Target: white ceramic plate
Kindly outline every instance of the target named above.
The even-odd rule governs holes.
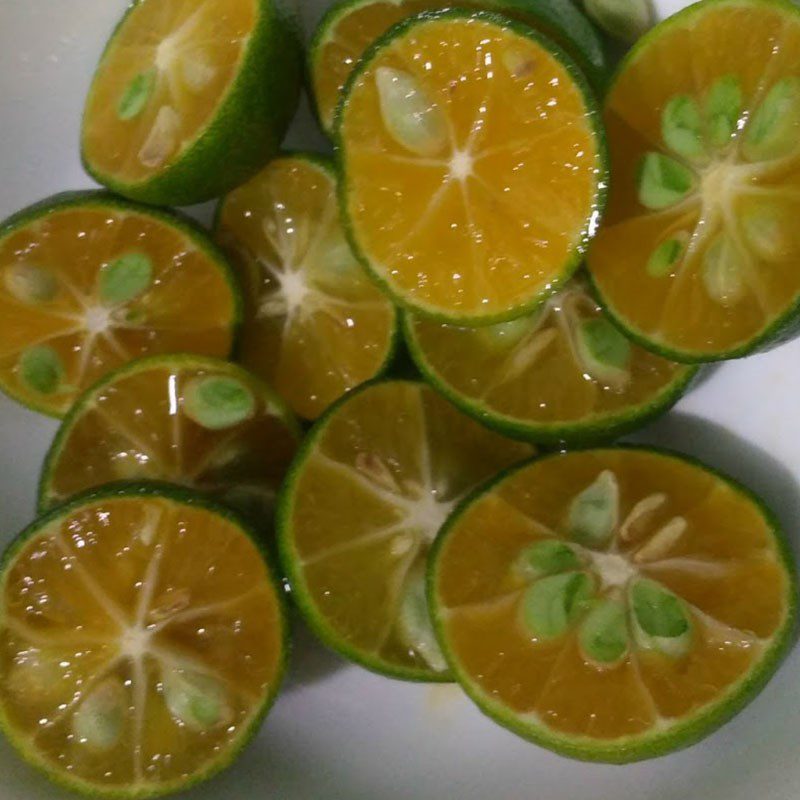
[[[761,696],[729,725],[690,750],[648,763],[625,767],[595,766],[567,761],[516,738],[483,717],[455,688],[409,685],[375,676],[326,652],[299,629],[290,679],[257,740],[228,772],[191,794],[197,800],[251,800],[257,796],[296,800],[691,800],[796,800],[800,783],[800,703],[799,654],[792,656]],[[0,218],[51,193],[90,185],[78,160],[78,131],[83,98],[96,61],[110,29],[125,7],[125,0],[0,0]],[[720,367],[663,420],[637,436],[639,440],[670,446],[698,457],[749,484],[776,509],[795,544],[800,540],[800,412],[800,344],[799,340],[770,353]],[[0,396],[0,545],[31,520],[40,462],[56,425]],[[4,742],[0,742],[1,800],[37,800],[62,794],[20,762]],[[290,145],[321,148],[325,146],[305,108],[290,135]],[[309,31],[327,0],[300,0]],[[683,0],[660,0],[663,16],[684,5]],[[208,209],[196,210],[202,220]]]

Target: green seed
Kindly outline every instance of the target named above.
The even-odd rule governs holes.
[[[791,244],[788,231],[791,225],[791,221],[787,219],[784,211],[778,204],[765,203],[756,207],[750,208],[739,217],[742,231],[746,244],[755,255],[768,262],[778,262],[786,258],[791,252]]]
[[[193,379],[187,387],[184,397],[184,410],[188,417],[201,426],[211,430],[219,430],[232,427],[252,417],[256,409],[256,400],[250,389],[237,379],[225,376],[207,376]]]
[[[573,500],[570,508],[568,525],[571,536],[577,540],[590,545],[601,546],[607,543],[613,535],[619,524],[619,487],[615,475],[609,470],[603,470],[596,479]]]
[[[18,263],[8,267],[4,274],[4,283],[8,291],[19,300],[26,303],[36,304],[52,301],[58,292],[58,284],[54,276],[47,270],[39,266],[22,263]]]
[[[623,389],[630,380],[629,367],[632,348],[628,339],[603,315],[583,322],[579,328],[577,340],[578,352],[583,370],[591,377],[616,389]]]
[[[64,367],[60,356],[52,347],[42,345],[38,345],[29,348],[21,354],[18,364],[18,371],[21,382],[29,389],[39,393],[48,395],[56,392],[61,386],[64,376]]]
[[[654,650],[673,657],[685,656],[691,644],[691,625],[689,616],[681,600],[671,592],[651,579],[640,579],[633,584],[630,590],[630,603],[634,624],[634,632],[637,644],[641,649]]]
[[[210,56],[206,49],[196,47],[193,51],[185,50],[180,59],[180,67],[184,81],[191,91],[198,93],[204,90],[214,79],[219,71],[212,63]]]
[[[671,273],[672,268],[680,259],[684,250],[684,242],[676,238],[671,238],[658,245],[649,258],[646,268],[647,272],[651,277],[660,278],[665,277]]]
[[[608,597],[598,602],[588,614],[580,626],[579,635],[579,644],[584,655],[589,661],[602,666],[611,666],[622,660],[628,651],[629,643],[629,635],[624,604],[619,599]]]
[[[394,140],[406,149],[420,156],[431,157],[440,154],[448,144],[449,138],[446,119],[441,109],[428,97],[415,77],[406,72],[388,67],[379,67],[375,77],[383,122],[387,130]]]
[[[693,98],[687,95],[679,95],[672,98],[666,105],[662,114],[662,135],[665,143],[670,150],[680,156],[690,161],[706,160],[707,154],[702,134],[702,120],[699,106]]]
[[[524,550],[517,560],[516,565],[516,572],[526,579],[537,578],[561,573],[571,570],[581,569],[581,560],[572,547],[566,543],[554,540],[544,540],[535,544]]]
[[[745,130],[742,152],[749,161],[761,161],[782,158],[794,152],[800,144],[800,78],[788,77],[777,82],[769,91],[759,107],[755,111]]]
[[[676,204],[685,198],[695,188],[695,176],[686,166],[667,156],[659,153],[651,152],[644,157],[640,166],[638,182],[638,194],[640,202],[643,206],[652,210],[660,210]]]
[[[127,702],[126,692],[119,678],[110,678],[99,685],[83,701],[74,715],[72,723],[72,732],[78,744],[97,751],[107,751],[113,748],[120,739],[124,725]]]
[[[103,302],[109,305],[117,305],[126,303],[138,297],[150,288],[153,280],[153,265],[151,260],[145,255],[141,253],[129,253],[107,265],[100,271],[99,286],[99,294]]]
[[[651,0],[584,0],[584,6],[587,13],[607,34],[626,42],[632,42],[638,39],[654,24],[655,16]]]
[[[521,317],[514,320],[480,328],[475,330],[488,345],[509,349],[514,345],[520,342],[535,326],[543,312],[538,311],[533,314]]]
[[[424,569],[419,569],[412,574],[407,583],[401,604],[398,618],[399,634],[405,645],[414,650],[434,672],[446,672],[448,665],[436,637],[431,620],[426,591]]]
[[[177,720],[193,730],[204,731],[229,723],[233,715],[226,690],[219,681],[210,676],[188,670],[172,668],[165,671],[162,680],[163,694],[166,705],[171,715]]]
[[[525,593],[523,603],[523,614],[526,627],[538,639],[546,640],[562,636],[585,608],[591,597],[594,587],[592,578],[585,573],[575,572],[562,574],[545,577],[535,582]]]
[[[732,74],[719,79],[711,86],[705,101],[704,112],[706,123],[707,138],[712,147],[720,149],[728,145],[733,135],[738,130],[738,124],[742,114],[743,95],[739,79]]]
[[[744,281],[740,254],[737,247],[727,235],[721,234],[712,243],[704,255],[702,276],[705,288],[710,298],[721,305],[728,307],[735,305],[744,296],[746,288]]]
[[[119,100],[117,107],[118,117],[123,120],[130,120],[139,115],[145,107],[155,87],[156,77],[156,69],[152,69],[137,74],[128,84]]]

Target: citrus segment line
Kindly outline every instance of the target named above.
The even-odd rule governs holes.
[[[385,526],[377,530],[366,533],[342,543],[325,548],[309,557],[301,558],[300,563],[305,566],[310,566],[331,557],[336,556],[354,549],[359,549],[367,545],[379,542],[396,534],[404,532],[412,532],[412,528],[410,528],[407,519],[403,519],[395,523]]]
[[[254,587],[235,596],[211,603],[176,612],[164,619],[147,625],[146,629],[149,634],[155,635],[171,625],[180,624],[227,610],[240,604],[263,592],[262,588]]]
[[[60,550],[69,561],[70,568],[83,584],[85,588],[111,620],[117,624],[120,630],[124,630],[129,627],[129,623],[124,613],[109,595],[83,565],[63,539],[63,533],[59,527],[53,539]]]
[[[39,727],[29,738],[30,743],[35,743],[41,735],[60,723],[68,717],[76,707],[80,705],[91,693],[92,689],[119,667],[124,660],[123,655],[117,655],[104,664],[100,665],[94,673],[81,684],[80,689],[75,691],[71,699],[58,707],[58,712],[47,718],[47,723]]]

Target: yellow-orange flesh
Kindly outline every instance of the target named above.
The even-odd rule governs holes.
[[[355,77],[344,105],[339,130],[345,186],[344,207],[352,237],[378,278],[405,304],[443,319],[483,322],[519,313],[574,271],[581,248],[599,218],[598,201],[604,170],[588,93],[558,59],[530,35],[479,17],[445,15],[416,22],[383,46]]]
[[[334,117],[341,94],[354,67],[368,48],[393,25],[412,15],[428,10],[446,7],[449,3],[432,0],[402,0],[398,2],[368,2],[345,12],[335,23],[333,28],[319,44],[320,49],[312,68],[313,89],[319,116],[325,129],[331,131],[334,126]]]
[[[457,411],[427,387],[417,383],[393,382],[371,386],[352,397],[330,417],[300,466],[290,491],[284,524],[294,573],[293,588],[300,591],[299,605],[326,634],[360,659],[389,671],[442,672],[445,668],[427,616],[423,582],[429,545],[456,502],[482,480],[531,453],[531,448],[493,434]]]
[[[263,558],[249,537],[234,523],[216,513],[158,496],[97,499],[48,522],[19,546],[3,576],[0,615],[0,720],[13,743],[31,760],[57,779],[87,791],[117,791],[132,795],[174,790],[231,759],[274,691],[282,670],[284,625],[278,598]]]
[[[244,370],[222,362],[167,357],[135,366],[91,392],[70,419],[54,451],[44,480],[42,502],[49,507],[90,488],[118,480],[163,480],[203,491],[263,523],[271,519],[277,491],[295,451],[299,435],[284,411],[261,383]],[[216,409],[227,416],[222,421],[214,419],[215,407],[208,405],[195,408],[197,393],[221,384],[228,395],[237,393],[231,410]]]
[[[488,327],[468,328],[439,323],[416,315],[409,320],[413,346],[417,347],[426,367],[450,390],[470,404],[510,423],[541,424],[600,423],[657,400],[687,368],[653,354],[624,338],[609,322],[581,281],[574,280],[530,316]],[[608,346],[608,353],[593,352],[593,346]]]
[[[441,632],[462,676],[499,717],[510,720],[534,738],[557,746],[558,741],[600,745],[629,743],[638,738],[666,735],[692,717],[724,701],[764,660],[775,637],[785,636],[793,600],[790,578],[772,526],[752,498],[702,468],[670,456],[645,451],[597,450],[546,458],[511,475],[474,502],[451,527],[436,559],[435,588]],[[520,557],[541,541],[568,542],[592,584],[591,597],[562,633],[549,638],[533,632],[525,620],[525,594],[543,578],[520,570]],[[645,642],[636,638],[631,590],[643,578],[652,580],[675,597],[690,630],[674,650],[655,639]],[[600,599],[622,603],[626,651],[613,663],[596,663],[580,643],[591,610]],[[602,545],[580,544],[570,527],[570,513],[578,496],[592,485],[612,487],[612,536]]]
[[[0,386],[23,403],[59,417],[71,407],[78,394],[112,370],[137,357],[168,352],[190,352],[226,358],[232,346],[234,325],[239,311],[231,280],[223,266],[178,228],[150,215],[98,205],[60,209],[12,231],[0,239]],[[113,280],[133,275],[137,284]]]
[[[746,346],[796,303],[800,289],[800,232],[796,223],[800,201],[800,14],[784,5],[733,0],[700,6],[664,23],[632,55],[607,96],[605,110],[614,179],[606,221],[589,254],[589,265],[602,297],[625,324],[658,345],[689,357],[720,356]],[[660,154],[678,163],[686,178],[680,192],[654,203],[641,195],[641,165],[648,154]],[[677,103],[682,104],[683,126],[701,133],[700,140],[664,137]],[[759,142],[759,128],[774,137],[771,144]],[[729,116],[716,116],[722,107]]]
[[[336,109],[343,90],[353,69],[366,50],[394,25],[407,17],[425,11],[442,9],[456,5],[461,8],[495,10],[541,31],[579,58],[576,45],[571,45],[536,13],[536,0],[532,0],[527,14],[519,5],[506,3],[501,0],[460,1],[456,4],[448,0],[364,0],[344,9],[333,20],[316,43],[317,50],[312,52],[311,77],[319,117],[325,132],[332,133]]]
[[[116,33],[98,68],[85,108],[82,136],[84,155],[96,170],[124,183],[142,183],[172,165],[206,128],[235,77],[259,12],[256,0],[142,0],[130,12]]]
[[[395,330],[395,313],[389,300],[374,285],[348,248],[339,217],[335,180],[330,169],[303,157],[286,157],[273,162],[255,178],[226,197],[219,216],[217,235],[239,269],[246,295],[246,320],[241,334],[240,359],[250,370],[268,380],[299,416],[313,420],[342,394],[376,375],[385,364],[392,347]]]

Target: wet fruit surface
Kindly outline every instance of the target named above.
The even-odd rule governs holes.
[[[796,67],[800,43],[800,12],[782,4],[731,0],[694,7],[659,25],[630,54],[606,99],[606,119],[615,183],[605,225],[590,251],[588,264],[604,303],[624,325],[655,348],[686,360],[705,360],[743,354],[779,335],[784,321],[789,321],[800,293],[796,267],[800,249],[795,219],[800,198],[800,75]],[[689,50],[692,58],[676,57]]]
[[[675,456],[645,450],[609,449],[546,457],[514,472],[478,497],[451,522],[437,544],[433,566],[434,613],[449,660],[467,690],[483,709],[522,735],[559,751],[587,759],[626,761],[660,754],[695,740],[735,712],[773,672],[777,656],[785,651],[795,613],[794,568],[770,518],[749,495],[715,474]]]
[[[426,560],[430,544],[458,500],[479,482],[532,452],[530,447],[491,433],[460,413],[423,384],[393,381],[369,385],[332,410],[320,423],[305,446],[290,477],[279,514],[280,545],[295,597],[314,628],[328,643],[367,667],[399,677],[423,680],[446,678],[446,666],[431,627],[424,588]]]
[[[298,415],[314,420],[335,400],[357,385],[375,376],[386,364],[394,345],[396,318],[391,302],[378,290],[350,250],[341,227],[333,166],[323,159],[299,155],[277,159],[252,180],[225,197],[218,216],[217,238],[239,269],[245,291],[246,315],[241,338],[240,361],[275,387]]]
[[[351,240],[369,269],[401,303],[444,321],[484,323],[516,317],[575,271],[584,246],[599,221],[604,193],[605,169],[603,148],[596,130],[594,100],[574,69],[526,28],[491,16],[455,11],[411,20],[387,39],[355,73],[342,106],[338,130],[343,176],[343,207]]]
[[[191,352],[227,358],[233,343],[233,330],[239,314],[239,300],[230,271],[222,257],[197,230],[171,216],[89,193],[41,207],[0,233],[0,387],[25,404],[58,417],[66,413],[80,393],[109,372],[137,357],[164,352]]]
[[[86,394],[65,421],[48,456],[40,489],[40,505],[46,509],[80,492],[110,482],[122,480],[162,480],[196,489],[247,515],[261,529],[269,529],[278,489],[299,442],[299,428],[277,396],[245,370],[221,361],[184,356],[164,356],[137,362],[113,375]]]
[[[145,797],[177,789],[225,766],[248,737],[276,689],[283,669],[284,626],[278,593],[259,550],[235,520],[176,498],[139,490],[85,501],[48,517],[39,526],[28,530],[6,556],[0,591],[0,721],[12,742],[26,757],[57,780],[83,791]]]

